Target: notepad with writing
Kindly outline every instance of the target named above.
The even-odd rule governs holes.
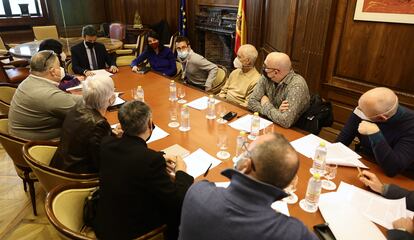
[[[166,155],[171,156],[182,156],[180,157],[184,158],[190,154],[190,151],[189,151],[178,144],[175,144],[167,148],[162,150]]]

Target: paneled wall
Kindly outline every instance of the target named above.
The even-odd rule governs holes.
[[[340,129],[356,105],[358,99],[363,92],[375,86],[386,86],[396,91],[402,104],[414,108],[414,84],[413,80],[414,72],[414,25],[404,24],[360,21],[354,21],[353,17],[357,0],[261,0],[246,0],[246,16],[248,31],[248,37],[247,42],[255,45],[260,53],[256,66],[260,67],[266,54],[276,50],[285,52],[291,56],[294,70],[299,73],[306,79],[311,92],[320,94],[331,101],[334,107],[335,122],[334,127]],[[200,2],[204,4],[229,4],[237,6],[238,1],[225,1],[191,0],[192,13]],[[190,38],[194,36],[190,26]],[[193,18],[190,14],[190,24]]]
[[[355,9],[355,0],[340,0],[337,6],[332,35],[332,42],[328,53],[328,61],[324,86],[324,95],[334,103],[334,107],[336,118],[338,124],[344,123],[345,118],[356,104],[359,96],[366,90],[376,86],[386,86],[396,91],[402,103],[414,109],[414,85],[413,81],[414,71],[414,47],[413,43],[414,35],[414,26],[407,24],[385,23],[358,21],[354,21],[353,17]]]
[[[135,12],[137,10],[141,18],[142,23],[145,25],[150,25],[158,23],[162,20],[166,20],[169,24],[170,30],[173,33],[177,31],[178,27],[178,13],[179,1],[175,0],[174,1],[170,0],[105,0],[106,9],[109,22],[121,22],[127,24],[133,24],[134,20]]]

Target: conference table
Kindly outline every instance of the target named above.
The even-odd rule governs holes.
[[[32,41],[17,45],[8,51],[15,57],[20,58],[31,58],[34,54],[38,52],[39,46],[42,41]],[[80,37],[76,37],[72,38],[63,38],[57,39],[63,46],[63,50],[67,56],[71,56],[70,48],[75,45],[82,42],[84,39]],[[105,45],[106,50],[109,52],[113,51],[122,47],[123,43],[122,41],[115,39],[100,37],[96,41]]]
[[[220,131],[225,131],[228,137],[228,150],[231,154],[230,158],[224,161],[216,167],[210,169],[206,177],[200,176],[194,181],[207,180],[214,182],[230,181],[219,173],[223,170],[234,166],[232,159],[235,153],[236,143],[236,138],[239,132],[227,125],[223,128],[214,120],[210,120],[206,118],[206,110],[200,111],[189,107],[190,115],[191,130],[187,132],[182,132],[175,128],[168,127],[169,119],[169,109],[170,103],[168,99],[169,93],[169,84],[171,79],[151,71],[145,74],[137,74],[132,72],[129,67],[121,67],[120,72],[113,75],[116,90],[124,93],[121,97],[125,100],[132,100],[131,90],[141,84],[145,92],[145,102],[152,108],[153,120],[156,125],[165,131],[169,133],[169,136],[149,144],[149,148],[156,150],[161,150],[175,144],[179,144],[191,152],[201,148],[214,157],[219,150],[217,143],[217,136]],[[305,197],[306,190],[308,181],[311,176],[309,170],[312,165],[312,160],[298,153],[300,161],[300,167],[297,175],[299,180],[296,193],[299,198],[298,202],[288,206],[290,215],[300,219],[311,231],[314,225],[325,222],[319,210],[315,213],[308,213],[302,210],[299,205],[299,201]],[[399,175],[393,178],[387,177],[377,165],[369,161],[362,159],[363,163],[368,166],[370,171],[376,173],[383,183],[393,183],[405,188],[412,189],[413,181],[406,177]],[[361,188],[368,189],[358,180],[357,176],[358,172],[356,168],[339,166],[337,172],[337,177],[333,180],[338,186],[341,181],[354,185]],[[282,134],[290,141],[295,140],[304,136],[304,134],[294,129],[286,129],[274,124],[274,132]],[[177,83],[186,89],[186,94],[185,98],[188,102],[209,94],[189,86]],[[224,104],[228,111],[233,111],[237,113],[238,117],[251,113],[247,110],[232,104],[225,102],[217,104]],[[111,124],[118,123],[117,114],[116,110],[107,113],[106,117]],[[383,233],[387,230],[377,224]],[[322,194],[328,191],[322,190]]]

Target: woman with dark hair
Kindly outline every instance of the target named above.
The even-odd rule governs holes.
[[[148,59],[152,69],[165,75],[172,76],[176,75],[176,66],[175,57],[170,48],[164,46],[159,37],[157,33],[152,31],[147,34],[147,46],[143,53],[140,54],[136,59],[132,61],[131,65],[133,73],[139,71],[138,65],[142,63]]]
[[[63,45],[58,41],[54,39],[45,39],[47,40],[43,40],[39,46],[39,50],[37,51],[47,50],[51,50],[55,52],[59,57],[60,65],[65,68],[65,63],[66,55],[63,51]],[[85,79],[81,76],[79,77],[72,76],[74,75],[65,74],[64,78],[61,81],[58,86],[61,90],[66,91],[66,89],[76,86],[80,84],[80,80],[81,81]]]

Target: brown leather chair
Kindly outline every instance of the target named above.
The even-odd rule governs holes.
[[[31,169],[26,162],[23,157],[22,150],[23,145],[28,141],[26,140],[15,137],[9,134],[8,129],[8,118],[0,118],[0,142],[10,157],[13,161],[17,174],[23,181],[24,191],[27,192],[26,183],[29,185],[29,189],[33,211],[34,215],[37,216],[36,203],[34,183],[38,181],[36,177],[33,173]]]
[[[55,187],[59,185],[74,182],[90,181],[98,179],[98,173],[90,174],[83,174],[73,173],[57,169],[49,166],[51,160],[58,146],[59,142],[43,141],[35,142],[31,141],[24,144],[23,149],[23,156],[26,161],[31,168],[41,184],[48,193]]]
[[[0,83],[0,114],[2,114],[5,116],[7,116],[9,111],[11,101],[13,96],[15,92],[17,87],[15,85],[7,83]]]
[[[116,57],[116,62],[117,66],[129,66],[136,57],[144,51],[146,44],[145,35],[146,37],[145,33],[141,33],[143,34],[138,35],[137,39],[136,44],[124,44],[124,49],[118,50],[115,51],[117,58]]]
[[[0,56],[0,81],[16,84],[17,84],[23,81],[30,73],[30,69],[26,67],[29,64],[27,60],[13,60],[12,56],[7,55],[5,56]],[[5,62],[3,60],[9,60]]]
[[[46,213],[47,217],[52,225],[63,238],[67,239],[88,240],[97,239],[92,229],[85,227],[83,219],[83,210],[84,202],[91,192],[95,190],[98,185],[98,181],[90,181],[88,182],[70,183],[68,184],[60,185],[52,189],[47,195],[45,205]],[[163,234],[167,226],[164,225],[144,235],[135,239],[138,240],[164,240]]]

